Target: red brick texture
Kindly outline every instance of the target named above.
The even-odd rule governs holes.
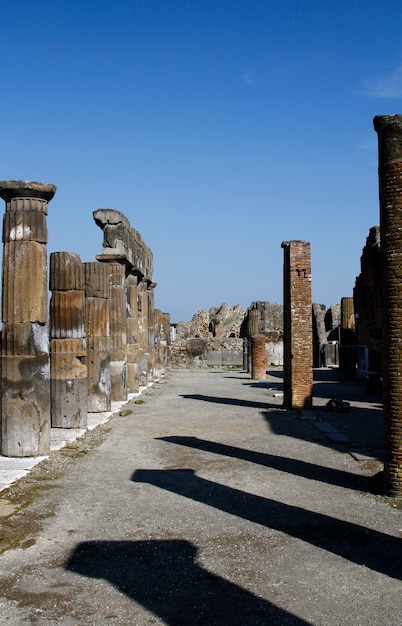
[[[310,243],[303,241],[291,241],[281,243],[284,250],[284,400],[283,404],[287,408],[305,409],[312,406],[313,371],[312,302],[311,279],[311,266]]]
[[[374,118],[374,127],[378,134],[379,146],[379,180],[381,244],[380,248],[384,314],[383,341],[383,360],[384,396],[383,400],[384,420],[384,477],[386,494],[393,496],[402,496],[402,311],[402,116],[383,116]]]

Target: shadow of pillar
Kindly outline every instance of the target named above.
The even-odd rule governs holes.
[[[307,623],[303,620],[238,586],[202,568],[196,561],[197,549],[192,543],[180,540],[150,540],[137,542],[125,541],[105,541],[85,542],[78,545],[65,566],[67,570],[88,577],[105,579],[133,600],[152,612],[167,624],[173,626],[211,626],[221,624],[241,625],[250,624],[286,624],[290,626],[301,626]]]

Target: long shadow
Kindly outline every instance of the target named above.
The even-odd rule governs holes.
[[[258,597],[244,589],[202,568],[196,561],[197,551],[196,547],[187,541],[173,540],[150,540],[146,541],[92,541],[79,544],[65,565],[65,569],[88,577],[105,579],[111,583],[119,590],[163,620],[165,624],[172,626],[215,626],[226,624],[240,626],[249,625],[262,626],[268,624],[295,626],[308,625],[305,621]]]
[[[184,446],[229,457],[244,460],[252,463],[309,479],[346,488],[360,491],[369,489],[370,483],[367,477],[361,476],[344,471],[326,467],[303,461],[254,451],[227,445],[194,437],[176,436],[159,437],[159,440]]]
[[[277,405],[263,402],[258,402],[229,397],[222,397],[212,396],[200,394],[184,394],[179,397],[187,399],[191,399],[214,403],[221,404],[240,406],[251,408],[265,409],[274,408],[281,408]]]
[[[196,476],[193,470],[137,470],[132,477],[133,482],[148,483],[160,488],[194,500],[244,519],[287,534],[349,560],[357,564],[397,579],[402,578],[402,543],[400,539],[362,526],[303,509],[303,508],[278,502],[216,483]]]

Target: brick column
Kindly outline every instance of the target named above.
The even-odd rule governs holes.
[[[85,305],[83,271],[83,267],[79,254],[68,252],[55,252],[50,255],[50,289],[52,293],[50,305],[51,405],[51,427],[70,428],[87,428],[87,368],[83,362],[86,354],[85,339]]]
[[[260,334],[260,330],[261,314],[259,308],[252,308],[248,310],[247,329],[247,372],[251,373],[252,369],[252,337]]]
[[[6,201],[6,211],[3,222],[2,316],[1,377],[1,447],[3,455],[15,457],[46,455],[50,449],[50,372],[49,349],[47,257],[47,228],[46,219],[49,203],[56,191],[55,185],[34,182],[9,180],[0,182],[0,197]]]
[[[251,339],[252,355],[252,361],[251,378],[254,380],[265,380],[266,378],[267,361],[266,356],[266,337],[263,335],[253,335]]]
[[[313,353],[312,328],[311,258],[310,253],[310,246],[308,242],[295,240],[281,243],[284,250],[284,399],[283,403],[285,407],[300,409],[311,407],[312,403],[313,373],[312,369]]]
[[[401,374],[402,364],[402,279],[402,115],[374,117],[374,127],[378,135],[379,159],[380,238],[381,236],[380,251],[384,317],[383,321],[383,382],[384,396],[383,400],[384,420],[384,470],[385,490],[388,495],[402,496],[402,378]]]

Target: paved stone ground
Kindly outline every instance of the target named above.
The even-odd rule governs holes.
[[[10,507],[9,514],[1,519],[0,547],[0,624],[120,625],[276,625],[357,626],[402,625],[402,511],[376,493],[382,455],[380,398],[366,396],[363,386],[340,381],[331,370],[319,370],[315,387],[315,409],[301,414],[282,410],[280,372],[272,372],[264,383],[253,382],[243,371],[173,371],[134,401],[130,401],[107,422],[52,455],[0,494]],[[324,405],[331,397],[351,401],[348,413],[327,412]]]

